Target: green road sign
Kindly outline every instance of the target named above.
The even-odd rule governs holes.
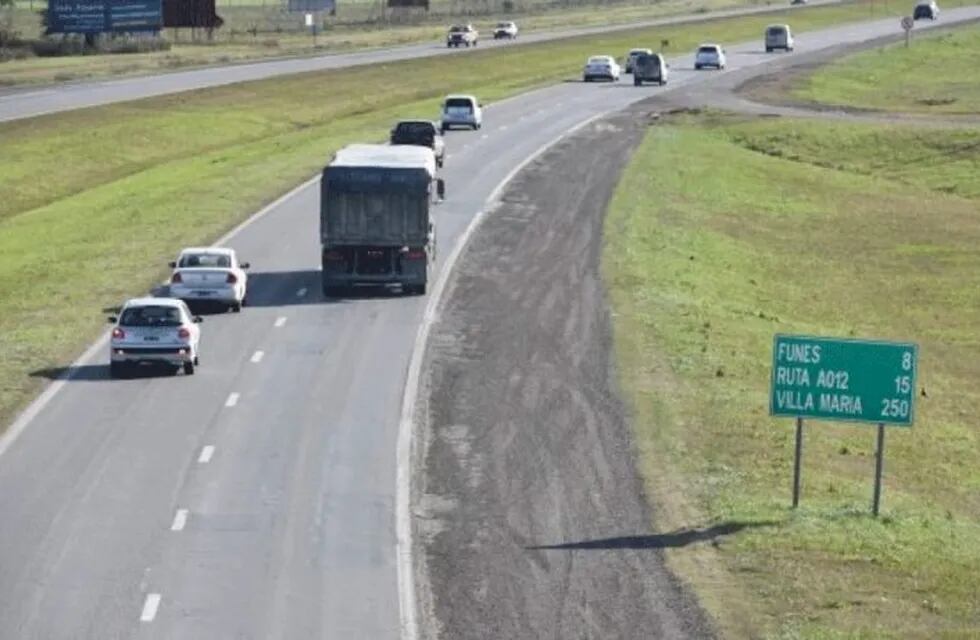
[[[776,335],[774,341],[770,401],[770,415],[778,416],[877,423],[911,426],[913,422],[917,364],[917,344],[784,335]]]

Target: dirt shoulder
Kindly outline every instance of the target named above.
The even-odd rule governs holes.
[[[433,637],[452,638],[708,638],[715,634],[697,603],[664,566],[663,548],[689,542],[651,529],[657,511],[648,504],[637,472],[631,431],[614,382],[609,312],[599,271],[604,211],[620,174],[647,123],[635,109],[583,128],[534,162],[512,182],[499,207],[489,214],[452,276],[444,310],[431,335],[421,396],[426,402],[427,426],[416,486],[422,628]]]

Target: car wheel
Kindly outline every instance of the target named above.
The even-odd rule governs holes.
[[[701,68],[702,68],[700,64],[695,64],[694,68],[696,69],[694,70],[701,70]]]
[[[195,366],[193,361],[183,363],[183,371],[185,375],[193,375],[195,371]]]
[[[661,79],[659,82],[659,86],[663,86],[668,82],[665,80]]]
[[[634,77],[634,83],[633,81],[634,86],[641,86],[642,82],[640,79]]]
[[[109,373],[111,378],[122,378],[126,372],[125,370],[124,363],[118,362],[110,362],[109,369]]]
[[[766,47],[765,49],[766,53],[770,53],[772,52],[772,48],[770,47]]]
[[[239,302],[240,303],[235,303],[231,305],[231,310],[236,313],[240,313],[242,308],[243,304]]]

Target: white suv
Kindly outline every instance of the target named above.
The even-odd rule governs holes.
[[[482,107],[477,98],[471,95],[448,95],[443,103],[441,121],[441,129],[443,133],[454,126],[463,126],[478,130],[482,125]]]
[[[724,50],[720,45],[707,43],[700,45],[696,53],[694,67],[697,71],[706,67],[713,67],[717,69],[724,69],[727,64],[727,60]]]

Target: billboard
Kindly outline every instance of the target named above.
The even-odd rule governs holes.
[[[47,33],[95,33],[118,32],[159,31],[162,26],[162,13],[161,0],[49,0],[47,12]]]
[[[316,12],[327,12],[333,14],[335,10],[335,0],[288,0],[288,11],[293,12],[313,13]]]
[[[223,25],[223,19],[216,14],[215,0],[163,0],[163,26],[168,27],[192,27],[217,28]]]

